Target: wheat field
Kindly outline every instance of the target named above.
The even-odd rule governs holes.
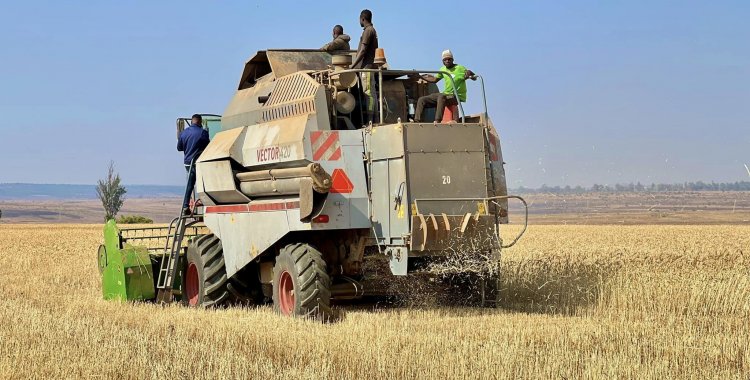
[[[674,378],[750,379],[750,226],[532,226],[518,245],[504,252],[502,302],[500,309],[456,308],[441,306],[414,308],[347,308],[341,322],[326,324],[278,317],[268,307],[199,310],[142,303],[132,304],[102,301],[95,254],[102,235],[100,225],[6,225],[0,225],[0,378],[219,378],[370,379],[619,378],[657,379]]]

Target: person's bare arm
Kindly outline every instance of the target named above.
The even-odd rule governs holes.
[[[420,76],[423,80],[429,83],[436,83],[440,81],[442,79],[435,76],[428,74],[424,74]]]
[[[355,67],[363,60],[364,56],[364,51],[366,51],[367,46],[367,42],[363,42],[361,47],[357,53],[357,55],[352,64],[350,67],[354,68]]]
[[[417,80],[420,79],[428,83],[436,83],[440,81],[442,79],[432,75],[426,74],[419,75],[415,74],[410,77]]]

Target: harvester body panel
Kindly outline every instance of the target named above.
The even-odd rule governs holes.
[[[305,116],[295,116],[288,119],[222,131],[209,145],[197,164],[198,192],[206,205],[204,220],[209,229],[220,238],[228,277],[232,276],[271,247],[290,232],[303,231],[369,229],[368,194],[363,158],[363,135],[361,130],[318,131],[314,120]],[[331,189],[315,213],[327,217],[326,223],[304,222],[300,211],[304,202],[299,186],[277,188],[286,178],[276,178],[272,181],[242,182],[229,167],[233,163],[246,169],[261,167],[247,172],[261,172],[281,168],[294,169],[315,162],[332,177]],[[249,190],[260,189],[267,182],[275,193],[264,190],[256,198],[248,194]],[[249,198],[248,202],[236,202],[234,196],[238,193]],[[214,169],[220,164],[225,168],[220,172]],[[248,184],[259,184],[253,188]]]
[[[134,227],[118,228],[114,220],[109,220],[103,228],[104,242],[99,248],[98,257],[98,265],[102,280],[102,291],[104,299],[126,301],[154,299],[156,295],[156,281],[159,275],[159,268],[166,255],[166,250],[170,247],[171,227]],[[188,240],[210,232],[202,225],[193,225],[186,228],[184,241],[179,251],[180,256],[184,256]],[[177,290],[181,287],[184,264],[181,261],[175,282]]]
[[[291,230],[289,222],[299,215],[299,202],[293,199],[277,199],[272,201],[258,201],[243,205],[233,205],[211,206],[206,207],[204,221],[206,225],[221,241],[224,259],[228,277],[239,271],[253,259],[277,242]]]
[[[405,123],[375,127],[371,129],[366,148],[371,158],[373,213],[373,230],[377,240],[390,249],[393,274],[406,274],[408,257],[443,255],[458,252],[489,251],[501,249],[496,226],[503,221],[495,208],[503,206],[486,201],[498,191],[493,184],[505,179],[494,167],[502,166],[487,139],[494,138],[481,123],[450,124],[425,124]],[[399,246],[407,246],[409,250],[393,249]]]
[[[127,244],[122,244],[119,231],[112,219],[105,224],[104,230],[105,242],[100,248],[99,257],[99,265],[102,272],[102,290],[104,299],[133,300],[145,300],[152,299],[155,295],[152,267],[149,254],[146,248]]]

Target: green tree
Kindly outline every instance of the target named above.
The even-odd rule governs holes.
[[[124,194],[125,196],[126,191],[125,187],[121,185],[121,180],[119,174],[115,172],[114,165],[114,161],[110,161],[107,177],[98,181],[96,191],[98,196],[102,203],[105,213],[105,222],[110,219],[114,219],[122,206],[125,199]]]

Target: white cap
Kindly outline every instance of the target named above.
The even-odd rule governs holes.
[[[449,50],[444,50],[442,53],[442,59],[449,58],[453,58],[453,53]]]

